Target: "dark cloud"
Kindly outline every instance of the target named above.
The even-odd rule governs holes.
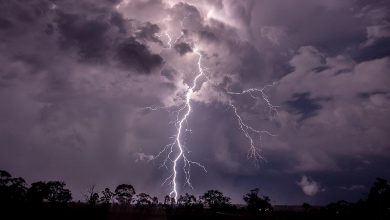
[[[325,66],[320,66],[315,68],[312,70],[319,73],[324,71],[330,68],[331,67]]]
[[[163,44],[162,42],[156,35],[160,30],[159,26],[155,24],[150,24],[152,23],[148,22],[144,24],[137,29],[135,34],[137,39],[141,39],[143,40],[150,41],[158,43],[162,45]]]
[[[127,67],[134,68],[138,71],[145,73],[149,73],[155,68],[159,66],[164,62],[161,56],[155,54],[151,54],[147,47],[145,45],[141,44],[133,38],[130,38],[125,41],[122,44],[118,45],[117,52],[117,58],[123,67]]]
[[[163,70],[162,68],[161,75],[167,78],[168,80],[173,81],[175,79],[175,75],[177,75],[177,73],[174,69],[168,68],[164,68]]]
[[[358,97],[361,98],[366,99],[376,95],[388,95],[388,92],[378,91],[375,91],[371,92],[363,92],[358,94]]]
[[[72,14],[68,14],[63,12],[58,12],[58,17],[56,22],[58,30],[61,35],[61,42],[64,47],[74,47],[78,48],[79,54],[82,59],[91,60],[97,60],[105,58],[106,53],[109,48],[109,40],[107,35],[110,28],[109,24],[103,20],[97,20],[93,19],[89,20],[85,15]]]
[[[8,29],[12,27],[13,26],[11,22],[5,18],[0,18],[0,29]]]
[[[250,0],[188,1],[183,2],[156,0],[139,1],[101,0],[39,0],[35,1],[15,0],[0,0],[0,168],[8,170],[16,176],[25,176],[29,182],[41,179],[64,179],[78,199],[92,183],[102,188],[128,182],[138,190],[162,196],[169,191],[169,186],[160,186],[169,171],[157,169],[160,161],[146,161],[172,141],[176,128],[172,122],[178,117],[174,112],[179,109],[198,69],[198,54],[192,52],[195,48],[202,55],[201,64],[207,76],[199,78],[192,102],[193,110],[188,120],[183,140],[191,158],[204,164],[208,170],[208,174],[194,167],[192,175],[196,194],[215,187],[232,196],[235,202],[242,202],[242,195],[250,188],[260,187],[276,203],[302,203],[323,204],[342,196],[347,199],[357,199],[359,190],[369,186],[376,176],[390,177],[388,170],[390,153],[389,78],[389,7],[386,1],[368,1],[300,0],[288,2],[280,0],[254,1]],[[277,136],[262,136],[262,154],[267,162],[260,161],[260,169],[256,169],[247,157],[249,141],[240,129],[228,102],[238,105],[237,110],[247,124],[257,129],[266,129]],[[261,92],[240,96],[226,95],[227,90],[237,92],[254,87],[259,88],[273,84],[264,90],[271,103],[278,106],[278,117],[270,117],[265,101],[256,101]],[[145,106],[156,107],[157,111],[152,111]],[[190,189],[181,187],[182,192]]]
[[[204,30],[200,32],[200,36],[204,39],[211,41],[217,41],[218,39],[218,37],[213,33],[207,30]]]
[[[371,45],[365,47],[360,50],[354,55],[354,59],[359,62],[362,62],[370,60],[380,59],[381,58],[390,56],[390,35],[389,38],[385,38],[377,40],[376,42]]]
[[[109,19],[110,23],[111,24],[117,27],[118,27],[121,33],[126,33],[126,21],[122,16],[121,14],[117,12],[113,12],[111,15],[110,20]]]
[[[293,100],[291,101],[287,101],[287,105],[291,108],[293,113],[300,115],[300,120],[302,120],[315,116],[322,107],[320,103],[323,100],[320,98],[310,98],[310,93],[304,93],[300,94],[293,94]]]
[[[255,48],[250,45],[247,45],[247,48],[243,49],[242,52],[243,53],[241,57],[242,61],[242,65],[240,68],[240,73],[241,79],[247,83],[255,80],[260,78],[262,74],[261,74],[259,70],[263,69],[264,64],[264,60],[261,57],[261,55],[259,51]]]
[[[188,53],[192,52],[192,49],[189,44],[182,42],[180,43],[178,43],[174,45],[174,49],[181,55],[186,55],[184,54]]]

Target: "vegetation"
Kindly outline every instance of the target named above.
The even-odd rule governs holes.
[[[0,197],[1,219],[8,219],[117,219],[230,219],[361,219],[390,219],[390,186],[386,179],[377,178],[373,184],[366,199],[360,200],[355,203],[350,203],[343,200],[335,202],[323,207],[318,207],[305,203],[297,207],[302,211],[281,211],[273,208],[269,197],[260,195],[260,190],[256,188],[251,190],[242,197],[247,206],[238,208],[230,203],[231,199],[218,190],[209,190],[202,195],[198,199],[193,195],[186,193],[180,196],[177,202],[167,195],[161,203],[154,197],[144,193],[137,194],[133,186],[129,184],[119,184],[113,192],[109,187],[98,193],[93,185],[85,195],[85,203],[79,203],[72,202],[72,196],[70,190],[66,189],[66,183],[59,181],[39,181],[28,185],[22,177],[14,178],[6,171],[0,170]]]
[[[115,190],[115,196],[117,201],[122,205],[127,205],[131,204],[133,196],[136,194],[135,190],[133,186],[128,184],[121,184],[117,186]]]
[[[246,202],[248,211],[259,214],[265,214],[271,212],[272,212],[273,209],[270,203],[270,198],[266,196],[263,197],[259,196],[259,189],[257,188],[250,190],[250,192],[246,194],[243,198],[244,201]]]
[[[232,206],[230,202],[231,199],[230,198],[223,195],[223,193],[217,190],[210,190],[206,192],[205,191],[204,195],[200,196],[200,199],[203,204],[209,207],[214,210],[222,210],[231,208]]]

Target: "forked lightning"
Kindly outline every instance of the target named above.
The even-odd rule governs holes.
[[[188,186],[192,188],[191,181],[191,166],[195,165],[207,172],[206,167],[200,163],[190,160],[188,157],[189,150],[185,147],[184,140],[185,132],[187,131],[186,124],[193,110],[192,107],[193,96],[197,89],[202,89],[202,83],[200,83],[201,78],[203,78],[208,82],[210,81],[210,77],[206,76],[205,69],[202,64],[203,59],[202,52],[197,47],[193,48],[193,53],[198,56],[197,63],[197,73],[192,81],[192,85],[188,86],[185,92],[185,98],[182,103],[175,106],[178,109],[174,111],[176,115],[174,122],[176,129],[176,133],[173,138],[175,140],[171,143],[166,145],[158,154],[154,156],[154,159],[160,158],[164,154],[167,156],[163,159],[162,166],[168,169],[169,164],[172,164],[172,173],[163,182],[163,184],[168,183],[172,185],[172,188],[169,194],[170,197],[177,201],[179,194],[178,178],[179,172],[179,166],[182,165],[185,181],[184,186]],[[264,159],[260,151],[261,138],[263,134],[274,136],[273,134],[265,130],[258,130],[246,123],[238,111],[238,109],[231,98],[229,98],[228,104],[231,108],[238,123],[238,128],[249,141],[249,146],[248,157],[254,160],[257,164],[260,159]],[[277,113],[277,107],[272,104],[265,90],[273,84],[260,88],[252,88],[239,92],[235,92],[227,91],[225,95],[228,97],[243,95],[249,95],[255,99],[260,99],[264,101],[271,117],[275,116]],[[166,43],[169,50],[173,47],[177,40],[183,36],[183,31],[180,36],[174,40],[168,30],[163,33],[167,39]],[[169,107],[145,107],[144,109],[154,110],[165,109],[169,109]],[[259,138],[258,142],[255,141],[255,137]],[[168,21],[169,17],[163,20]],[[174,7],[171,3],[169,7]]]

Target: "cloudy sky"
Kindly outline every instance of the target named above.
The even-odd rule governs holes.
[[[365,197],[376,176],[390,179],[390,71],[390,8],[386,0],[294,0],[290,1],[278,0],[122,0],[0,0],[0,168],[8,171],[15,176],[23,176],[29,183],[40,180],[64,180],[72,191],[74,199],[82,199],[82,195],[93,183],[99,189],[116,186],[121,183],[131,183],[138,192],[145,192],[162,197],[171,191],[171,185],[162,183],[172,172],[172,163],[166,163],[167,168],[161,167],[166,156],[155,157],[166,145],[175,141],[178,125],[175,121],[184,117],[186,96],[199,70],[198,60],[204,73],[199,79],[190,98],[191,113],[183,124],[181,139],[187,158],[206,166],[207,173],[197,166],[191,166],[191,181],[194,189],[184,186],[183,160],[178,161],[178,193],[188,192],[198,195],[209,189],[219,189],[232,198],[234,203],[242,203],[242,195],[256,186],[276,204],[322,204],[341,199],[352,201]],[[248,156],[250,141],[241,128],[233,107],[245,125],[257,130],[269,131],[273,136],[262,132],[261,139],[255,132],[246,130],[263,158],[257,162]],[[265,100],[260,91],[234,95],[251,88],[263,89]],[[267,100],[278,108],[270,110]],[[171,155],[177,155],[177,142]]]

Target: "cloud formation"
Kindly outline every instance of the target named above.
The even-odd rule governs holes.
[[[339,189],[346,190],[346,191],[350,191],[359,190],[365,189],[367,188],[363,185],[352,185],[350,186],[343,186],[339,187]]]
[[[26,176],[29,180],[63,178],[78,196],[92,184],[104,187],[130,181],[137,189],[161,196],[167,193],[169,186],[159,186],[169,172],[158,169],[161,161],[147,161],[169,143],[175,131],[173,110],[183,102],[184,95],[197,71],[197,57],[194,48],[201,52],[207,75],[196,89],[193,103],[194,111],[187,123],[189,132],[185,136],[184,140],[192,159],[202,162],[210,170],[207,175],[194,169],[194,194],[216,186],[231,193],[236,202],[241,202],[242,192],[259,185],[273,198],[288,203],[298,202],[299,195],[294,200],[285,197],[272,183],[281,182],[286,195],[297,193],[295,181],[305,173],[315,174],[317,180],[327,186],[327,192],[310,198],[319,203],[333,198],[339,186],[369,185],[375,175],[390,176],[387,170],[390,153],[390,111],[389,71],[390,63],[389,7],[386,1],[360,1],[299,0],[288,2],[280,0],[217,0],[189,0],[185,1],[169,0],[82,0],[50,0],[22,1],[0,0],[0,107],[0,167],[18,176]],[[247,159],[248,141],[239,129],[232,111],[226,105],[230,100],[239,106],[238,111],[249,125],[276,133],[277,137],[264,136],[262,140],[262,153],[268,163],[260,163],[260,169],[256,169]],[[273,83],[266,91],[272,103],[279,106],[277,117],[270,118],[263,102],[254,101],[250,96],[230,96],[226,91],[238,92],[253,87],[259,88]],[[316,194],[322,188],[304,175],[299,184],[307,189],[306,194]],[[146,106],[163,107],[158,111],[147,110]],[[351,182],[342,181],[348,175]]]
[[[302,176],[301,180],[297,183],[301,188],[304,193],[309,196],[314,196],[319,192],[325,191],[321,186],[320,184],[304,175],[305,176]]]

